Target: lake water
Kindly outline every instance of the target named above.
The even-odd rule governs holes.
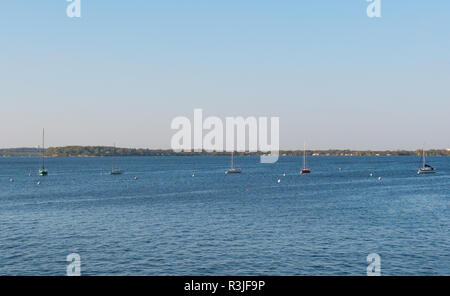
[[[229,163],[229,157],[203,157],[136,157],[116,158],[116,164],[126,171],[124,175],[112,176],[108,174],[111,164],[111,158],[47,158],[48,177],[38,177],[35,172],[39,167],[39,158],[0,158],[0,275],[66,275],[67,254],[78,253],[81,257],[82,275],[366,275],[368,253],[378,253],[381,257],[381,271],[383,275],[450,275],[450,157],[430,157],[428,162],[438,169],[437,175],[418,176],[416,172],[421,163],[419,157],[309,157],[312,174],[300,176],[301,157],[282,157],[276,165],[259,164],[257,157],[236,157],[236,164],[243,169],[242,175],[224,175]]]

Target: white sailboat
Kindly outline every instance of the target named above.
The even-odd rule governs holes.
[[[423,155],[422,162],[422,166],[423,167],[419,168],[418,172],[419,176],[421,174],[428,174],[435,173],[436,171],[436,169],[426,163],[426,154],[424,149],[423,148],[422,157]]]
[[[242,173],[242,169],[240,168],[235,168],[234,165],[234,152],[232,152],[231,157],[231,168],[225,171],[225,174],[237,174]]]
[[[114,143],[114,148],[112,158],[112,167],[110,173],[112,175],[119,175],[123,174],[123,171],[119,168],[115,167],[114,162],[115,152],[116,148]]]

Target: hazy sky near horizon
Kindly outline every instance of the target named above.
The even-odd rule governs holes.
[[[79,145],[116,145],[121,147],[169,148],[174,131],[170,129],[171,120],[177,116],[193,117],[193,109],[202,108],[206,116],[280,116],[281,149],[302,148],[305,140],[312,149],[344,148],[357,149],[416,149],[425,144],[427,148],[450,148],[450,0],[382,0],[382,19],[371,19],[366,16],[366,0],[292,0],[278,1],[256,0],[166,0],[105,1],[81,0],[83,17],[71,19],[66,16],[67,1],[63,0],[28,1],[24,0],[6,0],[0,2],[0,147],[34,147],[40,144],[41,128],[46,127],[46,146]]]

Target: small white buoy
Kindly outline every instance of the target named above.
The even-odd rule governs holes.
[[[382,179],[382,177],[379,177],[378,180],[381,181]]]
[[[134,180],[138,180],[138,177],[136,176],[134,176]]]
[[[9,180],[11,183],[15,181],[13,180],[15,179],[11,178]]]
[[[193,172],[192,177],[195,177],[195,174]]]
[[[287,174],[283,173],[283,177],[287,176],[285,175]]]
[[[373,175],[373,173],[370,173],[369,176],[372,177]]]
[[[281,181],[279,178],[277,182],[280,183]]]
[[[39,181],[38,180],[37,185],[40,185],[42,183]]]

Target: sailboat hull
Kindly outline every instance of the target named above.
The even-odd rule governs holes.
[[[112,169],[110,172],[111,175],[119,175],[123,174],[123,171],[119,169]]]
[[[309,174],[312,172],[308,169],[302,169],[300,173],[303,174]]]
[[[436,173],[436,170],[434,169],[419,169],[418,172],[419,175],[424,174],[432,174]]]
[[[227,169],[229,170],[225,171],[225,174],[238,174],[242,173],[242,170],[239,168],[233,168],[231,169]]]
[[[48,171],[46,170],[39,170],[39,173],[38,171],[39,176],[47,176],[48,175]]]

